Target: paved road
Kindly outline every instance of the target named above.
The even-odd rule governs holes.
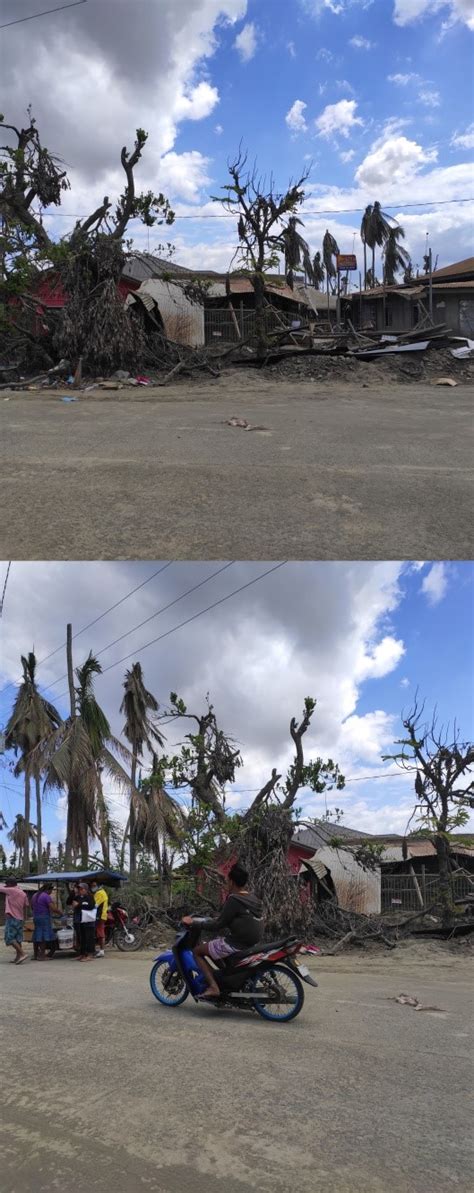
[[[462,558],[471,557],[472,479],[469,472],[472,443],[471,395],[467,386],[447,390],[426,384],[362,386],[306,382],[290,383],[238,378],[200,386],[109,397],[82,396],[77,403],[64,404],[56,397],[33,393],[0,401],[2,552],[6,559],[74,558],[240,558],[257,559]],[[247,432],[224,425],[234,413],[267,430]]]
[[[275,1026],[241,1013],[221,1012],[189,1002],[177,1010],[167,1010],[154,1001],[147,986],[151,957],[113,955],[86,967],[67,957],[40,964],[9,965],[3,947],[0,952],[3,1017],[1,1099],[2,1193],[134,1193],[142,1189],[160,1193],[290,1193],[445,1193],[447,1187],[465,1193],[472,1187],[472,1126],[468,1106],[472,1075],[469,964],[455,959],[433,967],[391,955],[388,962],[353,963],[343,958],[318,962],[320,991],[309,989],[303,1013],[293,1024]],[[417,1013],[388,999],[404,990],[444,1009],[444,1014]]]

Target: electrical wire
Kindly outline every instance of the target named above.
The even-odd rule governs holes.
[[[61,11],[66,9],[84,4],[88,2],[88,0],[73,0],[71,2],[52,9],[47,10],[21,18],[10,21],[0,25],[0,29],[26,22],[47,15]]]
[[[384,203],[384,209],[406,209],[431,206],[439,207],[440,206],[474,201],[474,197],[455,198],[448,200],[426,200],[414,202],[390,203]],[[364,206],[348,209],[310,209],[303,206],[300,211],[300,215],[324,215],[357,214],[364,210]],[[238,214],[228,213],[182,214],[174,213],[174,220],[183,219],[199,220],[218,219],[238,219]],[[86,213],[75,213],[57,212],[48,214],[43,212],[43,218],[66,218],[82,219],[86,217]],[[137,216],[131,220],[137,220],[141,218]]]
[[[73,641],[77,639],[80,635],[103,619],[108,613],[114,610],[157,576],[163,572],[172,565],[174,561],[169,561],[154,572],[146,579],[132,589],[123,597],[86,625],[81,628],[77,633],[72,636]],[[65,647],[66,643],[63,643],[38,661],[37,666],[39,667]],[[10,681],[0,692],[0,696],[11,687],[15,686],[14,681]],[[43,691],[47,691],[51,685],[46,686],[40,685]],[[0,604],[0,616],[2,606]],[[57,680],[55,683],[61,681]]]
[[[117,638],[99,650],[94,653],[96,658],[125,638],[176,604],[190,594],[203,586],[219,574],[232,566],[235,561],[231,561],[222,566],[204,580],[195,585],[160,609],[140,623]],[[57,684],[61,682],[67,677],[67,672],[60,677],[43,690],[49,690]]]
[[[11,567],[12,561],[8,561],[7,569],[3,588],[2,597],[0,603],[0,618],[2,617],[3,613],[6,592],[9,575]]]
[[[130,652],[125,656],[119,659],[103,670],[102,674],[105,674],[116,666],[126,661],[131,657],[139,654],[150,646],[166,638],[181,628],[189,624],[207,612],[235,596],[235,595],[257,583],[268,575],[283,567],[288,561],[285,560],[274,565],[263,573],[214,602],[169,630]],[[66,691],[55,697],[58,700],[68,693]],[[174,716],[171,720],[175,720]]]

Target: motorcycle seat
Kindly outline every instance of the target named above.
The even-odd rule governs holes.
[[[261,941],[243,950],[232,954],[228,957],[223,959],[225,965],[232,964],[239,960],[258,952],[276,949],[278,949],[295,942],[297,937],[286,937],[275,941]]]

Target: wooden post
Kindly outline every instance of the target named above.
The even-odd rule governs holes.
[[[341,319],[341,311],[340,288],[340,272],[337,268],[337,298],[336,317],[336,321],[337,325],[340,325]]]
[[[244,304],[242,298],[240,301],[239,317],[240,325],[240,330],[241,338],[243,341],[244,335]]]
[[[426,868],[424,863],[422,863],[421,872],[422,883],[422,887],[423,901],[426,907]]]
[[[362,299],[362,276],[359,270],[359,293],[360,297],[359,304],[359,327],[362,331],[362,306],[363,308]]]
[[[419,903],[422,908],[424,907],[424,903],[420,888],[415,872],[412,862],[410,865],[409,870],[413,880],[417,896]]]
[[[433,324],[433,301],[432,268],[432,251],[430,247],[429,252],[429,312],[431,321]]]

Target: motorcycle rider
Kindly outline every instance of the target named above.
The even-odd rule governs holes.
[[[209,941],[198,943],[192,952],[198,967],[203,974],[208,984],[201,998],[211,998],[219,996],[220,991],[215,978],[215,972],[204,958],[210,957],[214,962],[253,946],[261,940],[263,933],[262,905],[259,899],[248,890],[248,873],[240,863],[236,861],[228,873],[228,896],[217,918],[186,916],[181,920],[186,927],[196,922],[208,931],[217,932],[224,930],[222,935],[217,935]]]

